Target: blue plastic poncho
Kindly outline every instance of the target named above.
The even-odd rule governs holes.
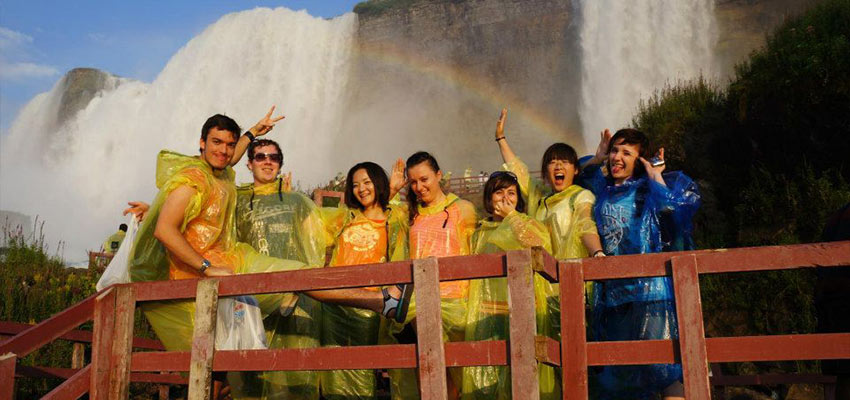
[[[700,204],[700,197],[696,184],[687,176],[679,172],[670,172],[663,175],[666,186],[649,179],[645,176],[628,180],[620,185],[614,185],[613,181],[603,176],[600,166],[586,166],[579,177],[581,184],[593,192],[597,198],[594,215],[605,252],[610,255],[638,254],[693,249],[692,232],[692,219]],[[678,332],[672,282],[666,277],[613,280],[598,282],[594,291],[593,304],[592,337],[600,341],[663,339],[678,338]],[[656,364],[647,366],[608,366],[597,369],[595,376],[596,389],[600,399],[631,398],[647,398],[682,378],[681,364]]]

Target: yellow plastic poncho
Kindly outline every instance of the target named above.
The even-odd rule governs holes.
[[[372,220],[364,216],[360,210],[348,208],[342,205],[338,208],[323,208],[325,225],[335,244],[331,260],[329,265],[333,267],[403,260],[407,258],[408,215],[405,208],[392,206],[386,212],[387,218],[383,220]],[[325,304],[322,317],[322,346],[347,346],[374,345],[379,343],[379,330],[382,324],[382,318],[372,311],[337,305]],[[338,370],[321,372],[321,384],[323,396],[329,399],[376,399],[376,380],[374,370]]]
[[[104,253],[112,254],[116,252],[120,246],[126,236],[126,232],[120,230],[115,233],[109,236],[104,242],[102,246]]]
[[[495,340],[505,340],[509,338],[508,324],[509,320],[508,292],[506,278],[491,278],[471,281],[469,292],[469,309],[466,333],[466,341]],[[523,213],[514,211],[502,221],[482,220],[472,238],[471,247],[474,254],[494,253],[540,246],[551,252],[551,242],[545,226]],[[464,368],[462,399],[511,399],[511,390],[509,368],[498,366]],[[534,275],[538,333],[546,335],[550,330],[548,314],[547,297],[548,282],[542,277]],[[554,371],[551,367],[540,365],[540,380],[541,398],[554,398],[561,395],[556,385]]]
[[[522,194],[527,200],[530,216],[544,224],[549,232],[552,245],[552,255],[558,259],[583,258],[589,256],[581,238],[586,234],[597,234],[597,228],[592,216],[595,197],[591,192],[575,184],[560,192],[554,193],[549,185],[538,179],[531,177],[527,165],[517,157],[511,162],[503,164],[504,168],[512,172],[517,176]],[[556,339],[560,339],[560,307],[557,284],[552,285],[547,283],[541,288],[547,291],[550,321],[546,325],[550,331],[546,334]],[[586,282],[585,291],[589,295],[592,289],[592,282]],[[556,380],[556,386],[560,388],[560,374],[552,372]],[[541,379],[541,398],[547,398],[546,393]],[[550,367],[542,366],[540,371],[545,372]]]
[[[409,252],[412,259],[466,255],[470,254],[469,242],[477,224],[478,216],[473,204],[450,193],[442,202],[428,207],[419,205],[417,215],[409,232]],[[440,283],[442,324],[444,341],[463,341],[465,336],[469,287],[469,281],[453,281]],[[393,398],[419,398],[414,370],[400,370],[396,376],[390,375],[393,380]],[[414,292],[405,324],[391,323],[389,329],[391,336],[401,332],[404,326],[415,318],[416,305]],[[456,387],[462,388],[462,368],[450,368],[449,372]]]
[[[308,198],[302,194],[283,189],[282,181],[280,177],[273,182],[258,186],[251,184],[242,185],[237,189],[236,226],[238,240],[249,244],[262,254],[278,258],[296,260],[313,267],[324,267],[326,242],[324,228],[318,207]],[[273,313],[264,319],[269,348],[320,348],[322,304],[306,295],[298,293],[298,302],[291,315],[284,316],[279,313]],[[278,398],[312,400],[319,399],[319,374],[315,371],[269,371],[261,373],[262,384],[252,380],[251,374],[245,374],[245,391],[266,399]]]
[[[236,274],[271,272],[305,268],[303,263],[264,256],[253,250],[249,245],[237,242],[235,233],[234,216],[236,197],[233,170],[229,167],[220,173],[214,173],[207,163],[201,159],[163,150],[157,160],[156,185],[160,190],[153,202],[147,216],[139,228],[130,257],[130,278],[133,282],[177,279],[188,279],[200,277],[197,270],[171,257],[162,245],[153,235],[161,208],[169,194],[178,187],[188,185],[197,191],[186,208],[180,230],[194,250],[217,266],[230,267]],[[160,340],[169,351],[187,351],[191,349],[195,306],[194,301],[173,301],[143,302],[140,306]],[[293,293],[257,295],[263,316],[278,312],[282,308],[292,307],[296,299]],[[234,388],[235,398],[240,396]]]
[[[592,216],[592,212],[595,198],[591,192],[574,184],[559,193],[553,193],[551,187],[540,180],[531,177],[527,167],[518,157],[514,161],[504,164],[505,168],[517,176],[522,194],[526,197],[529,210],[528,215],[543,223],[549,231],[552,243],[552,255],[558,259],[583,258],[589,255],[581,240],[582,236],[586,234],[597,234],[597,228]]]

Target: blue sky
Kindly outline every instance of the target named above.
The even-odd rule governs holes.
[[[318,0],[242,1],[238,0],[186,1],[147,0],[143,1],[86,1],[4,0],[0,3],[0,132],[6,132],[19,109],[38,93],[48,91],[65,72],[76,67],[94,67],[121,76],[151,82],[176,51],[205,28],[227,13],[259,7],[285,7],[296,10],[305,9],[312,15],[330,18],[352,10],[358,0]]]

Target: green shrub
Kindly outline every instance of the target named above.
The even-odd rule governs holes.
[[[20,229],[4,228],[6,247],[0,260],[0,282],[6,282],[0,289],[0,321],[8,321],[33,324],[40,322],[87,298],[96,292],[95,285],[101,275],[93,269],[67,268],[60,257],[49,254],[42,232],[43,223],[36,223],[36,234],[26,238]],[[28,355],[19,361],[20,365],[71,368],[72,342],[57,340]],[[16,381],[17,398],[24,399],[41,397],[61,383],[61,379],[27,378]],[[136,312],[134,335],[138,337],[155,338],[152,330],[139,312]],[[143,395],[154,390],[153,386],[133,384],[133,393]],[[91,323],[85,323],[77,329],[91,331]]]

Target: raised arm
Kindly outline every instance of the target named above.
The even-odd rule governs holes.
[[[398,193],[398,192],[408,184],[408,180],[405,176],[405,164],[403,159],[399,158],[394,164],[391,172],[389,185],[390,187],[389,199],[393,199]]]
[[[507,115],[507,108],[503,108],[500,114],[495,133],[495,139],[498,144],[504,163],[512,163],[517,157],[510,147],[504,133],[504,127]]]
[[[197,192],[193,187],[183,185],[173,190],[164,201],[154,231],[154,237],[161,242],[172,255],[182,262],[197,269],[201,269],[204,258],[194,250],[180,232],[180,228],[183,222],[185,211],[190,200]],[[225,276],[233,274],[230,269],[220,266],[211,266],[202,274],[206,276]]]
[[[253,139],[252,136],[255,138],[266,134],[273,129],[275,124],[286,117],[282,115],[274,118],[271,118],[276,106],[273,105],[265,116],[245,133],[241,136],[237,142],[235,150],[230,162],[231,167],[232,166],[236,165],[244,154]]]
[[[609,129],[606,129],[600,133],[600,141],[593,157],[587,159],[582,162],[581,167],[592,165],[603,164],[607,157],[608,149],[610,140],[613,136]]]

